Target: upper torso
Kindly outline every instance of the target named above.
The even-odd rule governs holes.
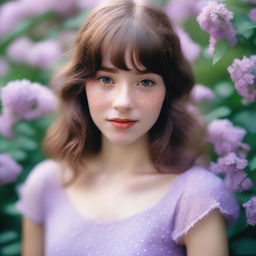
[[[21,199],[17,204],[17,208],[24,214],[44,226],[45,234],[45,256],[138,256],[186,256],[186,248],[177,242],[196,222],[214,208],[219,208],[231,223],[237,218],[239,208],[232,195],[223,185],[220,178],[200,167],[195,166],[183,173],[176,176],[162,174],[158,176],[144,177],[140,179],[117,183],[103,182],[98,184],[102,186],[92,186],[79,192],[79,186],[72,189],[65,189],[62,185],[59,178],[62,171],[59,165],[55,161],[47,160],[34,169],[21,190]]]

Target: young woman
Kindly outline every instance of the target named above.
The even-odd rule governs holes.
[[[23,256],[56,256],[60,255],[75,256],[184,256],[228,256],[226,226],[233,223],[239,215],[239,208],[231,191],[225,187],[221,179],[206,169],[201,162],[203,133],[199,123],[187,109],[190,92],[194,85],[194,81],[190,66],[183,56],[178,37],[163,10],[149,4],[130,0],[115,0],[100,6],[91,13],[78,34],[74,56],[59,81],[64,81],[59,87],[60,104],[59,117],[48,131],[42,147],[50,158],[35,166],[21,190],[20,200],[16,207],[24,214],[23,237]]]

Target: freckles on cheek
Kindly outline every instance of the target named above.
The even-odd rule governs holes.
[[[159,108],[161,108],[164,98],[164,95],[160,94],[158,94],[153,96],[148,98],[149,97],[145,98],[145,97],[138,99],[140,103],[140,105],[144,107],[145,109],[150,110],[155,110]]]
[[[106,107],[106,97],[104,97],[103,93],[100,93],[97,89],[89,87],[88,87],[86,91],[87,98],[89,106],[92,109],[102,109]]]

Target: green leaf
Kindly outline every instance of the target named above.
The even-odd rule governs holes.
[[[251,33],[248,34],[248,30],[249,31],[255,28],[256,28],[256,24],[252,23],[248,17],[248,15],[242,14],[236,14],[236,15],[233,21],[235,28],[237,32],[237,33],[242,35],[246,38],[250,37]]]
[[[227,39],[223,39],[219,40],[215,48],[213,59],[213,65],[215,65],[225,54],[229,48],[229,43]]]
[[[246,110],[245,110],[237,113],[234,117],[234,121],[240,124],[244,127],[251,133],[256,134],[256,120],[255,115],[256,117],[256,111],[250,110],[252,111]]]
[[[215,109],[211,112],[209,113],[205,116],[207,121],[208,122],[209,122],[215,119],[222,118],[227,116],[231,113],[231,109],[227,107],[223,106],[221,107],[219,107]]]
[[[16,242],[16,243],[4,246],[0,249],[2,249],[1,253],[2,251],[2,256],[8,256],[19,255],[21,250],[21,244],[20,242]]]
[[[16,232],[12,231],[4,231],[6,232],[1,232],[0,235],[0,244],[6,243],[12,241],[10,240],[14,240],[18,238],[18,234]]]
[[[219,83],[214,86],[214,90],[219,96],[223,98],[227,98],[231,96],[232,95],[234,91],[234,87],[230,82],[224,81]]]
[[[256,156],[254,156],[251,160],[249,164],[250,171],[251,170],[252,170],[256,169]]]
[[[74,30],[79,29],[86,18],[88,14],[88,10],[84,9],[81,13],[77,15],[72,18],[67,19],[67,21],[63,23],[63,28],[65,29],[69,29]]]

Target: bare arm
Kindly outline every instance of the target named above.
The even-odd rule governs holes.
[[[23,227],[22,236],[23,234],[22,243],[22,256],[43,256],[44,254],[43,250],[44,246],[44,237],[43,226],[35,222],[29,218],[25,216],[23,218]]]
[[[211,211],[208,215],[204,217],[197,223],[191,229],[183,238],[184,239],[180,242],[186,245],[187,251],[187,256],[228,256],[228,241],[227,237],[226,224],[224,216],[216,209]]]

